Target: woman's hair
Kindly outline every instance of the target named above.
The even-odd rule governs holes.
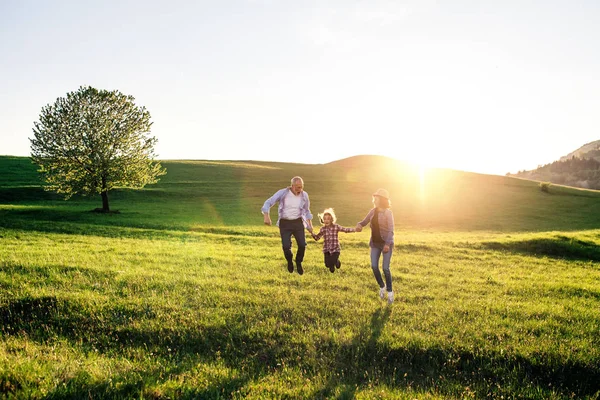
[[[375,197],[379,198],[379,205],[381,208],[385,208],[389,209],[391,206],[391,202],[389,199],[379,196],[373,196],[373,200],[374,202]]]
[[[328,208],[323,211],[324,212],[318,214],[319,219],[322,224],[324,223],[324,221],[323,217],[327,214],[329,214],[330,215],[332,219],[332,223],[335,223],[337,219],[333,208]]]

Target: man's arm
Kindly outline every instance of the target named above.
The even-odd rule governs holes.
[[[273,224],[272,223],[270,216],[270,208],[281,199],[282,195],[286,193],[284,192],[288,189],[286,188],[285,188],[278,191],[272,196],[268,199],[265,202],[261,210],[263,214],[264,218],[264,224],[269,225]]]
[[[307,192],[302,192],[304,193],[306,197],[305,198],[306,200],[303,212],[304,219],[306,222],[308,231],[312,231],[313,230],[312,221],[313,216],[311,212],[310,211],[310,203],[309,196]]]
[[[264,224],[270,226],[272,225],[272,222],[269,213],[263,213],[264,217]]]

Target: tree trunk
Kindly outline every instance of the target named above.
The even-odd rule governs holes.
[[[106,213],[110,212],[109,208],[108,195],[107,184],[107,180],[105,174],[103,174],[101,179],[102,189],[101,195],[102,197],[102,211]]]
[[[102,201],[102,211],[105,212],[109,212],[109,208],[108,195],[106,191],[101,193]]]

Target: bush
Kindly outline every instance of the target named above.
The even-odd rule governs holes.
[[[549,182],[540,182],[540,188],[542,192],[549,193],[549,189],[551,185],[551,183]]]

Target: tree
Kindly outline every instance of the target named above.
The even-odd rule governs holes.
[[[68,93],[65,98],[58,98],[55,103],[43,107],[38,121],[34,122],[34,138],[30,139],[33,162],[39,166],[38,170],[46,184],[43,189],[65,195],[65,200],[76,194],[100,194],[102,199],[102,208],[96,211],[109,212],[108,192],[117,187],[143,188],[146,184],[156,183],[159,177],[167,172],[154,159],[154,146],[157,141],[155,137],[149,136],[151,124],[149,112],[143,107],[136,107],[133,96],[127,96],[117,91],[100,90],[90,87],[80,87],[78,91]]]

